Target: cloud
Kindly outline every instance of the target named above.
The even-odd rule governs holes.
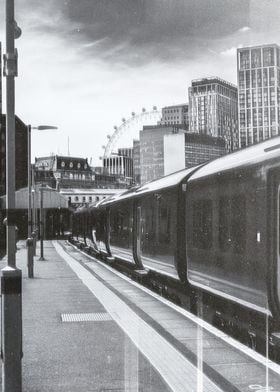
[[[240,43],[237,47],[235,46],[232,47],[224,50],[220,52],[221,57],[222,56],[229,57],[236,56],[237,50],[238,48],[242,48],[244,46],[241,44]]]
[[[36,125],[44,123],[60,126],[57,133],[32,135],[33,156],[47,155],[49,151],[67,153],[67,137],[70,137],[70,154],[97,157],[102,154],[101,145],[107,143],[106,135],[113,133],[113,125],[119,125],[122,117],[128,118],[132,111],[139,112],[143,106],[149,109],[155,105],[159,107],[188,101],[187,89],[192,80],[209,75],[217,75],[236,84],[236,47],[265,42],[271,42],[279,39],[278,0],[269,0],[275,7],[266,7],[267,3],[262,0],[152,0],[27,0],[16,0],[16,19],[22,30],[22,37],[15,42],[19,50],[19,75],[16,81],[16,112],[25,122]],[[0,26],[2,36],[4,26]]]
[[[249,26],[245,26],[241,28],[237,31],[243,33],[250,31],[251,29]]]
[[[105,60],[137,66],[158,59],[165,61],[171,61],[175,59],[186,59],[197,52],[205,49],[210,41],[229,35],[248,24],[249,10],[249,0],[211,0],[211,2],[203,0],[73,0],[56,1],[52,0],[45,2],[18,0],[19,16],[24,30],[33,30],[39,33],[60,36],[61,39],[70,40],[74,47],[88,49],[83,55],[94,56],[99,56]]]

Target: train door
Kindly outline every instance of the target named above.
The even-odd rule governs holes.
[[[134,207],[133,230],[134,234],[133,243],[133,254],[136,265],[141,269],[144,269],[141,257],[141,241],[142,223],[141,210],[141,206],[140,206],[136,204]]]

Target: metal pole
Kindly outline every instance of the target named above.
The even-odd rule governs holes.
[[[34,176],[34,169],[32,165],[31,166],[31,179],[32,185],[31,183],[32,188],[32,192],[31,190],[32,196],[32,231],[35,232],[36,230],[36,224],[35,203],[35,192],[36,192]]]
[[[33,240],[33,256],[36,256],[36,244],[37,240],[36,236],[37,236],[36,230],[37,232],[36,225],[35,207],[35,191],[33,177],[33,169],[32,172],[32,180],[33,184],[32,195],[32,219],[33,217],[32,224],[32,235],[31,233]]]
[[[32,227],[30,226],[32,225],[31,218],[31,126],[29,125],[27,126],[28,142],[28,238],[31,238]]]
[[[43,213],[43,190],[44,189],[40,188],[40,256],[39,260],[42,261],[44,261],[44,251],[43,247],[44,231]]]
[[[6,175],[6,190],[7,194],[6,198],[7,218],[7,261],[8,265],[2,270],[1,283],[1,308],[2,312],[1,323],[2,382],[2,392],[22,392],[22,314],[21,283],[22,282],[21,271],[16,268],[16,238],[15,189],[15,86],[14,77],[17,76],[17,56],[14,44],[16,24],[14,18],[14,0],[6,0],[6,53],[4,57],[4,74],[6,78]]]
[[[31,234],[32,232],[31,206],[31,125],[28,125],[27,128],[28,151],[28,237],[26,242],[27,246],[27,257],[28,277],[33,279],[34,275],[33,270],[34,262],[33,257],[34,253],[33,244],[33,239]]]

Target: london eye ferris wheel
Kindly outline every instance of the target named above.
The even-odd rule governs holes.
[[[161,117],[161,112],[155,105],[152,110],[148,112],[144,107],[139,114],[132,112],[130,118],[128,119],[123,118],[120,126],[114,126],[114,131],[112,135],[107,135],[108,141],[107,145],[102,146],[104,153],[101,159],[108,158],[114,152],[118,145],[123,135],[125,135],[131,139],[139,138],[139,131],[146,125],[156,125],[160,121]]]

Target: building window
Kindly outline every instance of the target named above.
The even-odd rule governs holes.
[[[266,66],[274,66],[274,48],[263,48],[263,65]]]
[[[249,50],[245,50],[245,51],[240,52],[240,69],[243,69],[250,68],[250,61]]]
[[[87,164],[85,164],[84,167],[84,169],[87,169]]]
[[[92,202],[92,196],[89,196],[89,202]]]
[[[63,160],[61,163],[61,167],[65,167],[65,162]]]
[[[84,202],[86,202],[86,197],[84,195],[82,198],[83,203]]]
[[[80,169],[81,165],[80,163],[77,163],[77,168]]]
[[[70,162],[69,167],[72,168],[73,168],[73,162]]]
[[[75,201],[78,202],[79,201],[79,197],[77,196],[75,196]]]
[[[261,49],[253,49],[251,52],[251,60],[252,68],[257,68],[261,67]]]

